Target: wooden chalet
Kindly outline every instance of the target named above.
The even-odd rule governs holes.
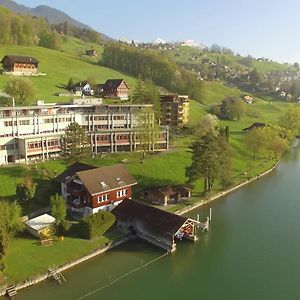
[[[97,55],[97,51],[94,49],[90,49],[85,51],[85,55],[92,57],[96,57]]]
[[[93,91],[94,92],[89,82],[85,80],[86,81],[82,81],[78,82],[72,86],[72,90],[75,94],[80,95],[86,95],[88,96],[93,95]]]
[[[245,132],[255,129],[261,128],[261,129],[265,127],[267,125],[264,123],[256,122],[254,123],[250,126],[246,128],[243,129],[244,133]]]
[[[36,74],[38,70],[39,61],[35,59],[36,58],[25,56],[7,55],[6,54],[1,61],[3,68],[3,72],[10,73],[14,75],[29,75]]]
[[[148,189],[141,192],[141,196],[146,199],[152,202],[153,203],[161,205],[167,205],[171,201],[178,202],[183,198],[189,198],[191,195],[191,189],[185,186],[164,186],[166,187],[161,187]]]
[[[66,170],[56,177],[56,181],[58,181],[61,185],[61,193],[64,198],[67,199],[70,195],[67,188],[67,185],[72,178],[74,178],[77,172],[85,171],[93,169],[97,168],[96,167],[78,162],[75,162],[75,163],[68,167]]]
[[[129,88],[125,81],[122,79],[110,79],[106,81],[102,87],[102,96],[105,97],[114,98],[118,98],[122,100],[128,100],[129,92]]]
[[[176,240],[188,239],[193,241],[197,241],[196,230],[196,226],[198,222],[187,217],[180,216],[134,200],[125,200],[112,210],[112,212],[116,217],[118,229],[126,233],[130,233],[159,247],[171,252],[176,251]]]
[[[57,177],[57,180],[62,183],[62,194],[66,199],[71,211],[79,216],[84,216],[92,214],[102,210],[110,211],[127,198],[131,199],[132,191],[132,186],[136,184],[136,180],[132,177],[122,165],[117,165],[98,168],[78,163],[76,165],[72,165],[69,169]],[[82,168],[84,170],[77,171]]]

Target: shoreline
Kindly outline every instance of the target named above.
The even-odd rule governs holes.
[[[250,183],[255,181],[269,174],[274,170],[276,169],[280,162],[280,160],[275,163],[276,164],[266,171],[260,174],[237,185],[226,190],[220,192],[208,197],[208,199],[204,199],[200,200],[194,204],[190,205],[187,207],[175,211],[175,214],[182,215],[188,212],[207,204],[213,202],[213,201],[218,199],[235,191]]]
[[[223,191],[211,196],[207,199],[200,200],[194,204],[176,211],[175,210],[175,214],[182,215],[195,209],[212,202],[239,189],[244,186],[261,178],[271,173],[279,165],[280,161],[277,161],[270,169],[260,174],[255,177],[241,183],[233,187]],[[109,243],[107,246],[101,247],[86,255],[57,267],[55,270],[57,272],[61,272],[71,268],[100,254],[107,252],[107,251],[124,243],[131,239],[131,236],[127,236],[119,240]],[[30,278],[22,282],[16,284],[16,291],[20,290],[41,282],[49,278],[49,271],[42,274],[30,277]],[[6,288],[0,291],[0,296],[6,296],[6,290],[8,286],[4,287]]]
[[[62,265],[59,266],[54,270],[59,273],[66,270],[71,268],[94,257],[118,246],[126,242],[132,238],[132,237],[128,235],[119,240],[112,242],[105,246],[100,247],[90,253],[72,261],[70,261]],[[33,276],[24,281],[15,284],[15,290],[17,291],[23,289],[41,282],[51,277],[49,271],[46,272],[35,276]],[[6,295],[6,290],[9,285],[0,291],[0,297]]]

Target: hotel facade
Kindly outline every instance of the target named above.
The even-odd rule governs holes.
[[[0,107],[0,164],[17,163],[26,163],[37,160],[46,160],[60,155],[61,149],[61,138],[64,134],[67,127],[71,122],[76,122],[85,129],[86,133],[90,137],[91,147],[94,154],[105,152],[134,151],[141,149],[141,142],[139,138],[140,114],[146,113],[149,119],[154,121],[154,117],[153,113],[149,113],[149,109],[151,110],[152,105],[100,105],[90,104],[86,105],[58,104],[51,104],[47,105],[42,103],[41,105],[31,106],[5,107]],[[169,132],[168,127],[161,127],[157,138],[146,146],[151,150],[161,150],[168,149],[169,145]]]

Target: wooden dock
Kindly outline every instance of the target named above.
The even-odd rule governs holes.
[[[66,280],[62,273],[58,272],[55,268],[51,268],[49,269],[49,273],[48,277],[52,278],[60,284],[63,284],[61,283],[66,282]]]
[[[8,296],[10,299],[15,299],[13,298],[17,295],[16,286],[14,285],[10,285],[12,286],[8,286],[6,290],[6,292]]]

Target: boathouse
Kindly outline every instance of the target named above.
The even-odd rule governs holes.
[[[170,252],[174,252],[176,249],[176,240],[188,239],[193,241],[197,241],[196,230],[196,226],[198,222],[190,218],[177,215],[137,201],[125,199],[115,208],[112,211],[116,218],[118,227],[122,232],[134,234],[138,237],[151,243]]]

